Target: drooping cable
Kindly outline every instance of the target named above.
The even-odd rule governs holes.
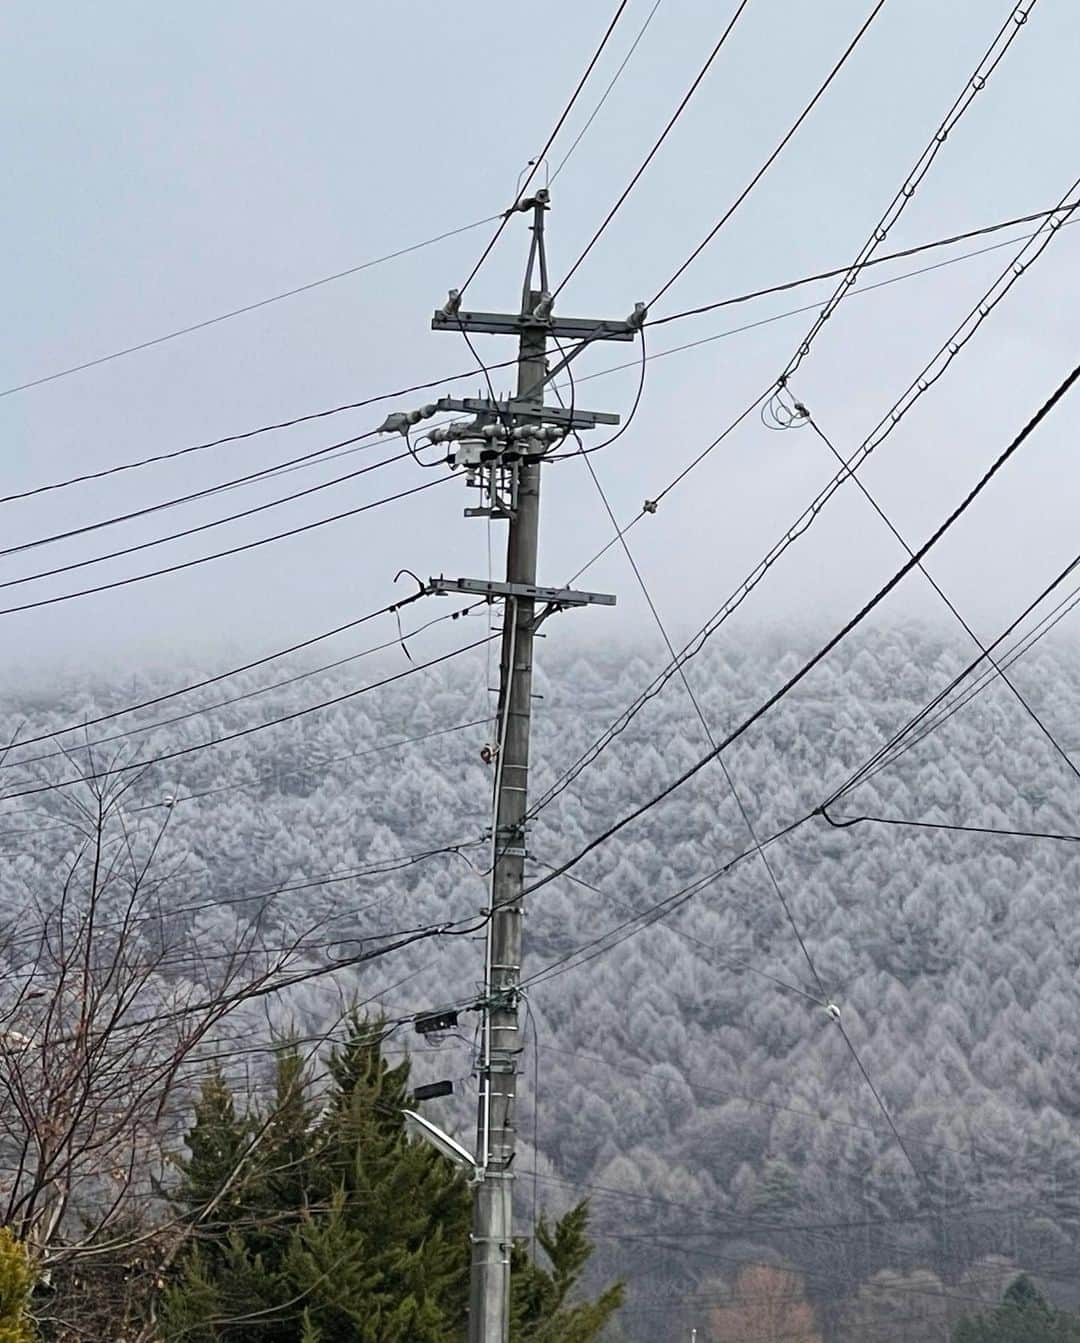
[[[0,398],[52,382],[196,332],[309,291],[477,228],[499,217],[492,215],[455,228],[420,242],[256,301],[147,340],[130,345],[106,354],[0,390]]]
[[[961,626],[988,660],[991,666],[1076,779],[1080,782],[1080,770],[1058,741],[1048,726],[1006,671],[987,649],[976,633],[951,600],[925,567],[920,562],[917,567],[929,584]],[[856,475],[853,479],[858,489],[894,537],[910,557],[914,553],[906,540],[886,514],[861,477]],[[842,456],[811,414],[807,414],[806,421],[843,469],[845,464]]]
[[[1067,394],[1080,376],[1078,364],[995,459],[967,494],[909,560],[898,569],[856,613],[770,695],[722,739],[715,751],[708,752],[653,796],[625,814],[586,844],[552,873],[531,883],[525,890],[527,895],[550,883],[631,823],[660,803],[694,777],[720,753],[741,737],[790,693],[841,643],[849,636],[919,563],[964,514],[998,473]]]
[[[0,796],[0,801],[8,801],[21,797],[53,792],[60,789],[144,770],[148,767],[177,759],[287,723],[345,702],[386,685],[391,684],[484,646],[488,638],[482,638],[422,663],[414,663],[404,670],[358,688],[266,721],[254,724],[204,741],[146,758],[128,762],[110,768],[90,771],[76,777],[9,791]]]
[[[629,0],[620,1],[593,55],[540,152],[530,163],[527,175],[517,190],[514,204],[502,214],[497,229],[459,290],[459,297],[463,295],[491,253],[510,219],[519,208],[530,185],[578,99],[613,33]]]
[[[712,241],[744,202],[793,138],[837,77],[883,8],[886,0],[878,0],[813,96],[754,175],[701,241],[649,301],[647,305],[651,309],[678,280]]]
[[[724,28],[720,37],[658,138],[584,249],[565,275],[555,292],[555,297],[563,289],[597,243],[640,179],[672,130],[726,42],[749,0],[739,0],[736,10]]]
[[[154,570],[125,577],[79,590],[0,609],[0,616],[36,609],[131,585],[168,574],[179,572],[224,558],[243,553],[344,520],[442,485],[454,479],[451,474],[335,514],[239,545]]]

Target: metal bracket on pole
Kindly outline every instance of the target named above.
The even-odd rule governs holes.
[[[559,427],[587,429],[602,425],[616,425],[620,423],[620,415],[614,413],[592,412],[556,406],[543,406],[516,398],[501,400],[473,397],[464,398],[442,397],[436,404],[438,411],[450,411],[497,417],[504,422],[509,416],[533,422],[554,424]]]
[[[615,595],[580,591],[567,588],[550,588],[532,584],[462,578],[448,578],[442,576],[430,579],[425,591],[432,595],[446,595],[453,593],[481,596],[493,601],[499,598],[513,597],[543,602],[558,608],[574,606],[595,605],[614,606],[617,600]]]
[[[442,308],[435,311],[431,324],[432,330],[440,331],[510,335],[519,335],[528,331],[537,331],[547,335],[575,340],[605,340],[634,341],[641,327],[629,321],[582,319],[549,316],[544,318],[529,314],[512,314],[460,311],[448,312]]]

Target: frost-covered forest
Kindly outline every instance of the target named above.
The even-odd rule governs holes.
[[[527,926],[528,1003],[517,1195],[524,1225],[533,1200],[557,1212],[591,1189],[599,1275],[623,1274],[630,1289],[621,1327],[628,1340],[709,1339],[740,1264],[786,1264],[812,1304],[825,1340],[943,1338],[941,1320],[997,1296],[1013,1265],[1030,1270],[1060,1304],[1075,1303],[1062,1279],[1080,1246],[1080,1068],[1077,1057],[1080,856],[1076,843],[867,823],[836,830],[817,817],[768,849],[769,862],[825,990],[902,1139],[910,1164],[832,1017],[765,868],[755,855],[655,920],[627,920],[720,866],[748,845],[747,827],[716,764],[532,897]],[[461,917],[481,908],[490,773],[479,752],[491,735],[485,669],[474,655],[145,771],[123,801],[133,825],[168,823],[157,860],[169,870],[167,905],[201,955],[210,957],[255,920],[268,947],[303,932],[313,966],[379,934]],[[764,838],[817,805],[963,666],[971,651],[950,634],[884,627],[842,648],[724,756],[753,826]],[[1077,833],[1080,781],[1001,681],[996,681],[836,807],[837,816],[864,815],[1066,835]],[[528,845],[537,879],[704,754],[704,734],[675,678],[537,818]],[[538,798],[663,665],[651,649],[573,650],[565,625],[541,649],[532,785]],[[279,1025],[314,1034],[353,992],[395,1017],[475,995],[483,947],[475,937],[441,937],[297,989],[248,1015],[244,1035]],[[84,769],[174,751],[344,694],[407,665],[400,653],[377,668],[360,662],[85,751],[17,765],[57,749],[48,742],[11,751],[3,763],[7,794]],[[80,789],[33,793],[2,804],[0,891],[10,913],[54,896]],[[788,675],[814,643],[799,636],[704,650],[687,668],[714,731],[732,726]],[[39,735],[198,680],[198,669],[174,668],[120,684],[10,689],[3,704],[4,740]],[[1080,657],[1070,643],[1046,641],[1017,663],[1011,675],[1067,752],[1080,743]],[[463,1011],[459,1031],[425,1041],[403,1027],[390,1046],[412,1050],[420,1078],[453,1078],[457,1094],[429,1112],[470,1142],[472,1015]],[[266,669],[86,730],[94,740],[264,686],[274,674]],[[454,844],[463,848],[401,865],[397,860]],[[258,1075],[257,1052],[236,1063]]]

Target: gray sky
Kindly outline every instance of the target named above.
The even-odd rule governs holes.
[[[303,6],[260,4],[4,6],[0,100],[6,132],[5,309],[0,348],[2,386],[34,378],[465,224],[505,206],[524,163],[542,145],[614,7],[550,0],[537,24],[526,7],[493,1]],[[1,400],[3,494],[471,367],[463,341],[428,330],[431,311],[467,273],[489,234],[487,227],[202,332]],[[1005,0],[893,0],[781,160],[653,315],[837,265],[853,256],[1011,7]],[[387,601],[396,570],[485,574],[487,527],[462,518],[466,489],[453,485],[237,558],[3,620],[7,674],[43,658],[75,668],[110,658],[217,657],[282,645]],[[563,314],[621,317],[662,283],[724,210],[807,100],[870,8],[869,0],[754,0],[657,159],[559,302]],[[1066,229],[867,468],[866,480],[909,539],[920,541],[1070,368],[1076,354],[1080,229]],[[1078,171],[1080,8],[1066,0],[1044,0],[948,144],[887,245],[889,249],[1053,205]],[[834,468],[811,432],[770,434],[753,418],[631,535],[662,612],[682,631],[711,613]],[[843,449],[855,446],[1011,255],[1001,251],[846,301],[801,370],[795,388]],[[1078,468],[1071,443],[1075,406],[1059,412],[933,560],[932,572],[983,628],[1019,607],[1075,546]],[[650,363],[643,404],[630,432],[593,460],[619,517],[626,520],[780,371],[811,319],[808,313]],[[555,276],[577,255],[676,105],[733,5],[664,0],[621,80],[554,186],[548,245]],[[417,396],[2,508],[4,546],[196,489],[368,429]],[[898,563],[899,550],[850,487],[747,608],[734,632],[806,615],[842,616]],[[427,479],[408,462],[248,520],[58,579],[0,590],[3,606],[178,561],[303,523]],[[15,578],[220,516],[362,464],[358,456],[3,561],[2,576]],[[546,471],[541,580],[560,583],[611,534],[595,488],[579,462]],[[586,583],[619,593],[618,610],[567,616],[558,638],[609,639],[647,628],[625,557],[613,551]],[[650,353],[815,301],[821,286],[656,330]],[[472,306],[504,309],[516,302],[528,232],[518,220],[468,292]],[[569,145],[644,20],[653,0],[633,0],[560,144]],[[637,385],[633,370],[583,384],[579,404],[626,413]],[[629,347],[612,344],[580,359],[580,375],[623,361]],[[915,580],[893,610],[934,611]],[[480,352],[493,361],[512,356],[511,342],[482,339]]]

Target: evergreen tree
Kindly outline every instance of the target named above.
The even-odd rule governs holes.
[[[1022,1274],[1008,1287],[999,1306],[989,1312],[963,1318],[953,1330],[953,1343],[1080,1343],[1080,1319],[1070,1313],[1056,1311],[1039,1292],[1030,1278]]]
[[[512,1256],[511,1343],[593,1343],[623,1302],[623,1283],[612,1284],[593,1301],[573,1302],[570,1298],[580,1283],[582,1273],[592,1253],[592,1247],[587,1237],[588,1203],[583,1200],[552,1227],[541,1217],[537,1230],[537,1239],[551,1266],[547,1270],[529,1258],[523,1242],[516,1243]]]
[[[326,1058],[326,1091],[317,1107],[308,1098],[311,1082],[296,1051],[286,1047],[279,1056],[276,1094],[269,1110],[240,1116],[223,1077],[211,1077],[200,1097],[176,1203],[195,1218],[216,1198],[215,1180],[235,1177],[180,1261],[162,1310],[162,1338],[199,1343],[461,1343],[467,1322],[471,1201],[462,1173],[430,1146],[407,1137],[402,1111],[408,1103],[410,1064],[389,1065],[382,1054],[379,1027],[355,1015],[344,1039]],[[534,1266],[521,1248],[515,1250],[514,1318],[517,1343],[591,1343],[621,1302],[622,1286],[611,1288],[595,1301],[570,1302],[592,1248],[586,1237],[587,1213],[583,1204],[552,1228],[542,1221],[537,1234],[551,1268]]]

